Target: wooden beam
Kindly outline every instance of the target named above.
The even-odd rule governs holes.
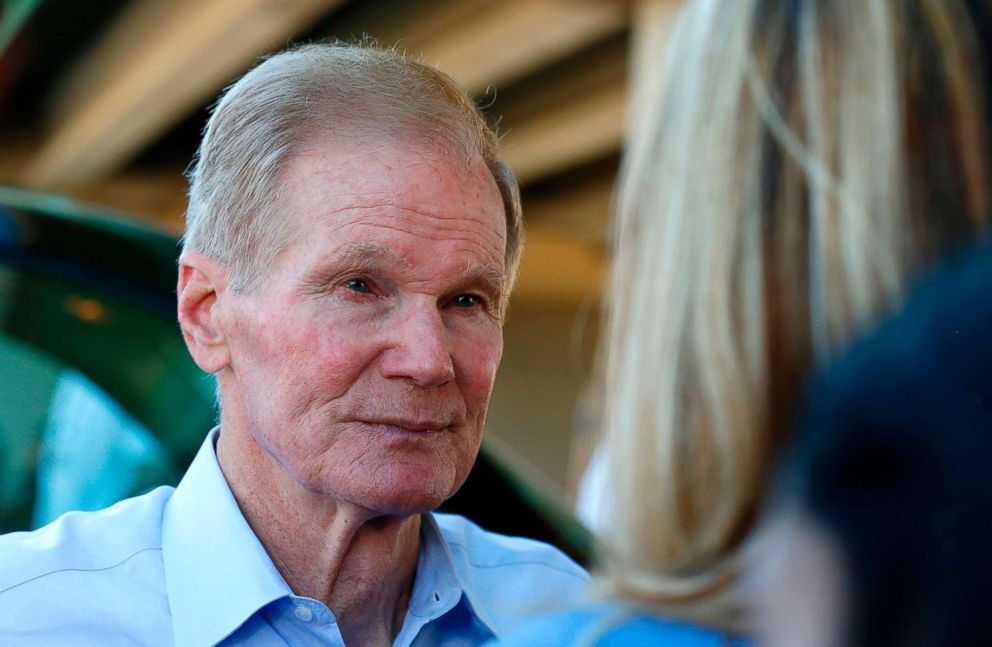
[[[367,34],[378,40],[380,45],[386,47],[395,47],[412,55],[420,54],[424,45],[447,31],[459,29],[459,25],[494,4],[504,0],[419,0],[415,3],[408,0],[367,0],[357,7],[357,16],[333,26],[334,35],[349,39],[359,34]]]
[[[499,89],[626,27],[627,8],[624,3],[612,0],[422,0],[416,3],[393,0],[381,0],[368,4],[363,13],[344,24],[336,26],[338,35],[347,36],[358,33],[369,33],[386,46],[395,46],[449,73],[473,95],[482,95],[491,85]]]
[[[486,3],[454,26],[433,34],[422,42],[410,40],[406,46],[414,53],[420,52],[426,62],[434,64],[454,77],[472,94],[483,94],[489,86],[499,87],[577,51],[589,44],[621,30],[625,25],[625,13],[622,4],[600,0],[577,2],[571,0],[505,0]]]
[[[523,183],[530,182],[614,152],[621,147],[624,133],[627,99],[625,83],[621,78],[574,101],[564,101],[519,121],[505,120],[507,131],[502,143],[503,159],[508,162]]]
[[[619,34],[532,76],[500,94],[487,112],[493,120],[499,120],[499,129],[502,135],[502,155],[525,185],[618,151],[622,143],[627,106],[626,77],[628,66],[628,40],[624,34]]]
[[[611,172],[590,177],[583,177],[558,187],[552,192],[543,192],[536,195],[526,192],[523,197],[523,210],[528,230],[533,228],[545,231],[554,231],[584,245],[606,250],[615,177]]]
[[[207,102],[238,75],[248,69],[259,55],[280,47],[342,1],[333,0],[136,0],[77,68],[53,108],[55,122],[44,144],[26,171],[23,181],[36,186],[55,186],[73,184],[101,176],[115,170],[180,119]]]

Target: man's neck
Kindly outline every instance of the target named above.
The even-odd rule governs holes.
[[[410,598],[418,559],[420,517],[376,516],[366,509],[332,501],[328,497],[307,491],[294,482],[286,483],[263,466],[270,458],[256,445],[245,449],[240,443],[226,442],[222,432],[216,449],[220,466],[244,516],[294,594],[321,600],[332,610],[347,645],[389,645],[401,629]]]

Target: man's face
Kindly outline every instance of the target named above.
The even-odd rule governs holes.
[[[276,257],[262,286],[249,294],[226,295],[231,306],[225,327],[231,365],[222,377],[225,425],[237,415],[245,437],[237,442],[257,443],[269,469],[289,478],[308,490],[382,514],[410,514],[433,509],[462,485],[478,453],[487,406],[502,350],[500,303],[505,287],[505,215],[497,186],[481,159],[468,164],[424,150],[369,146],[345,151],[315,148],[290,162],[280,204],[288,226],[297,227],[297,239]]]

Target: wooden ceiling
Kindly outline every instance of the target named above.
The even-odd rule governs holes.
[[[522,180],[529,240],[516,299],[566,305],[586,300],[597,288],[604,264],[609,202],[629,104],[631,60],[638,62],[636,73],[655,70],[651,57],[638,54],[669,19],[680,0],[248,0],[87,0],[91,13],[82,15],[75,0],[43,0],[0,58],[0,182],[62,192],[160,222],[178,232],[186,189],[181,173],[191,157],[209,105],[220,91],[264,54],[296,41],[371,36],[386,45],[395,45],[454,75],[483,105],[504,136],[504,156]],[[645,37],[642,16],[657,27]]]

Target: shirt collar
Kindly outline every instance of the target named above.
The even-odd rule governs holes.
[[[273,601],[292,595],[292,591],[244,518],[220,468],[214,450],[220,427],[211,430],[165,509],[162,524],[162,554],[175,642],[182,645],[215,645],[235,631],[260,609]],[[469,573],[462,573],[433,515],[425,513],[422,517],[418,569],[407,612],[426,623],[439,618],[462,602],[482,626],[496,638],[495,624],[486,612],[485,598],[476,591]]]
[[[215,645],[238,628],[260,608],[273,601],[292,594],[289,587],[244,518],[218,464],[214,447],[220,429],[215,427],[207,437],[166,507],[163,515],[162,552],[166,584],[176,645]]]

